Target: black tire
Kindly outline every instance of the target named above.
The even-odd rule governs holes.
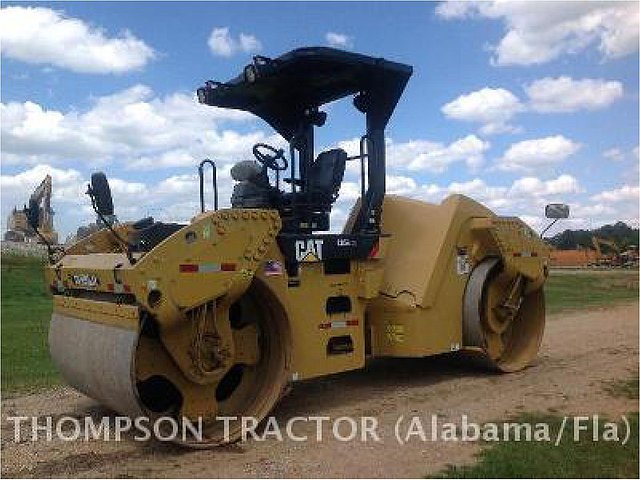
[[[96,206],[99,212],[104,216],[109,216],[113,215],[114,211],[112,197],[108,181],[105,174],[102,172],[96,172],[91,175],[91,186],[95,200]]]

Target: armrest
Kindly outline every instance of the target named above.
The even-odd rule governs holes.
[[[302,180],[300,179],[284,178],[283,181],[288,184],[294,184],[297,186],[302,186],[303,184]]]

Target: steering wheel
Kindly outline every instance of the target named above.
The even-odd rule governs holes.
[[[276,149],[276,148],[267,144],[259,143],[254,145],[252,152],[258,162],[270,169],[276,171],[285,171],[288,167],[288,162],[284,155],[284,149]]]

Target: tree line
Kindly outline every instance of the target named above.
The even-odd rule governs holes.
[[[639,246],[639,229],[631,227],[625,223],[620,221],[614,224],[608,224],[592,230],[587,230],[583,229],[573,230],[568,229],[552,237],[547,239],[548,243],[561,250],[566,250],[582,248],[592,248],[592,236],[614,241],[622,250],[627,249],[631,246]]]

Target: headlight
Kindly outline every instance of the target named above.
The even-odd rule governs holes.
[[[197,90],[197,94],[198,102],[201,104],[206,104],[206,97],[207,97],[205,88],[198,88]]]
[[[245,79],[248,83],[252,83],[256,81],[257,77],[257,72],[255,67],[252,63],[251,65],[247,65],[244,69],[244,75]]]

